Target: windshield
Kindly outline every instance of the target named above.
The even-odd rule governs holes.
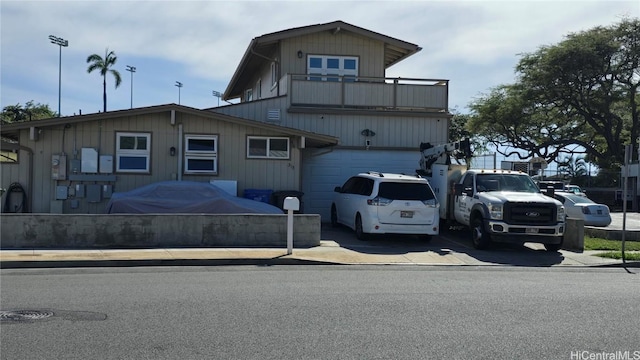
[[[539,192],[539,189],[529,176],[520,174],[496,173],[492,173],[488,174],[478,174],[476,180],[477,192],[488,191],[501,191],[524,192],[530,192],[532,193]]]
[[[398,183],[390,182],[380,182],[378,194],[381,197],[392,200],[418,200],[422,201],[434,199],[435,197],[431,189],[427,183],[416,183],[402,182]]]

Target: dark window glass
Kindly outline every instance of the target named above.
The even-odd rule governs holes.
[[[212,159],[188,159],[188,169],[191,171],[214,171],[214,160]]]
[[[215,149],[215,140],[213,139],[188,139],[188,151],[214,151]]]
[[[119,167],[120,170],[146,170],[146,157],[124,156],[120,156],[119,161],[120,162]]]
[[[379,184],[378,196],[388,199],[395,200],[421,200],[421,201],[434,199],[435,197],[429,186],[424,183],[403,183],[383,182]]]
[[[322,68],[322,59],[320,58],[311,57],[309,60],[309,67],[312,68]]]

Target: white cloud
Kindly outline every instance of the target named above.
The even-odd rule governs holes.
[[[69,47],[62,49],[63,99],[63,114],[70,114],[83,107],[92,111],[101,108],[101,84],[98,74],[86,74],[86,57],[92,53],[102,53],[106,47],[116,52],[124,84],[116,90],[108,83],[109,109],[129,108],[129,74],[124,70],[126,64],[139,68],[134,77],[134,106],[144,106],[177,101],[177,89],[173,86],[175,81],[183,81],[182,104],[195,107],[209,107],[215,103],[210,90],[224,90],[251,39],[264,34],[296,27],[339,20],[422,46],[424,50],[391,68],[388,76],[431,78],[447,78],[451,80],[451,105],[465,106],[474,96],[496,85],[513,80],[513,68],[520,53],[533,51],[540,46],[556,43],[566,34],[616,22],[623,16],[640,16],[640,5],[635,1],[602,1],[354,1],[350,2],[316,1],[6,1],[0,1],[2,106],[34,100],[57,108],[58,48],[48,42],[47,36],[52,34],[69,40]]]

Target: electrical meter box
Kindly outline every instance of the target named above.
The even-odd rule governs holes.
[[[51,160],[52,168],[52,180],[66,180],[67,159],[66,155],[52,155],[52,162]]]
[[[98,153],[96,149],[92,148],[81,148],[81,173],[98,173]]]
[[[113,156],[111,155],[100,155],[99,160],[99,172],[104,174],[104,173],[108,174],[113,173]]]

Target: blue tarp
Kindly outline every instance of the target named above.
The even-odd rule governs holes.
[[[107,205],[107,214],[124,213],[153,214],[158,213],[188,213],[211,214],[284,214],[280,208],[266,203],[234,196],[214,185],[202,182],[184,181],[167,181],[150,184],[127,192],[114,193]]]

